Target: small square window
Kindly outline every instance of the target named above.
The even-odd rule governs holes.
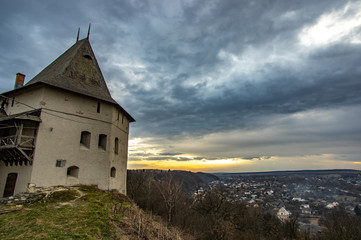
[[[66,164],[66,160],[56,160],[56,167],[64,167]]]
[[[84,132],[81,132],[80,144],[83,146],[87,147],[88,149],[90,146],[91,133],[86,131],[82,131]]]

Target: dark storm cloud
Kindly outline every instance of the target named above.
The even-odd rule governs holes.
[[[276,118],[274,117],[264,117],[265,120],[254,129],[244,129],[232,130],[225,132],[208,134],[198,139],[182,140],[176,145],[177,149],[191,154],[200,156],[205,155],[221,158],[231,158],[254,159],[265,160],[269,156],[282,156],[286,157],[299,156],[314,156],[324,154],[341,154],[348,157],[338,157],[346,161],[355,161],[359,155],[359,148],[361,127],[358,120],[361,115],[360,104],[352,107],[335,108],[332,110],[313,110]]]
[[[16,73],[19,72],[26,74],[26,81],[32,78],[61,54],[75,42],[76,33],[78,26],[85,26],[90,22],[88,17],[83,14],[82,7],[78,2],[69,2],[29,1],[13,0],[15,1],[6,0],[0,2],[0,47],[1,55],[0,62],[1,90],[8,90],[12,88],[14,83]],[[70,31],[73,34],[69,35]]]
[[[137,96],[137,100],[128,104],[130,109],[138,108],[134,114],[140,126],[135,134],[149,132],[157,134],[177,134],[186,132],[202,134],[209,131],[224,130],[232,128],[250,126],[255,117],[277,113],[286,114],[318,108],[324,108],[361,103],[358,91],[360,87],[360,71],[357,63],[360,62],[359,45],[338,44],[327,46],[302,56],[303,67],[290,64],[280,65],[277,61],[262,65],[258,72],[260,81],[255,81],[249,76],[233,74],[229,77],[227,82],[217,84],[215,96],[209,95],[210,81],[204,77],[218,69],[226,68],[219,56],[221,50],[241,55],[248,46],[265,48],[264,57],[271,53],[274,45],[288,47],[290,51],[297,51],[294,43],[300,30],[307,24],[314,24],[321,15],[342,6],[344,2],[336,1],[332,3],[328,1],[314,3],[293,5],[288,2],[280,2],[267,5],[263,3],[220,1],[218,2],[197,2],[193,5],[184,7],[182,13],[173,18],[167,18],[162,11],[158,9],[159,21],[167,21],[174,26],[151,25],[148,20],[153,17],[154,12],[150,11],[143,17],[135,18],[134,22],[150,28],[141,27],[147,41],[141,41],[144,51],[138,59],[146,65],[142,70],[143,78],[134,83],[134,79],[125,76],[124,85],[130,96]],[[291,11],[295,16],[287,21],[280,21],[279,16]],[[149,88],[143,87],[152,82]],[[197,84],[187,84],[193,81]]]
[[[16,72],[25,72],[28,80],[74,43],[77,29],[82,26],[81,36],[85,36],[88,22],[92,22],[91,43],[114,98],[134,116],[137,122],[132,129],[132,136],[162,135],[171,138],[185,134],[196,135],[239,128],[261,127],[266,120],[274,115],[285,115],[315,109],[325,109],[360,104],[361,100],[359,92],[361,88],[360,45],[338,42],[309,50],[299,44],[299,34],[305,26],[316,24],[320,16],[344,7],[345,1],[223,1],[182,1],[158,2],[136,1],[64,1],[55,3],[47,1],[3,1],[1,5],[0,24],[1,57],[0,68],[2,90],[11,89]]]
[[[339,61],[327,58],[323,60],[318,57],[318,63],[321,67],[326,61],[327,72],[306,73],[298,76],[286,69],[278,69],[274,67],[267,80],[259,84],[248,81],[243,81],[237,86],[221,86],[221,95],[204,99],[196,96],[196,92],[201,91],[199,85],[189,89],[176,84],[172,89],[177,97],[181,102],[175,104],[167,102],[161,97],[148,98],[144,91],[144,100],[148,99],[149,107],[142,110],[147,120],[155,124],[153,132],[172,133],[194,130],[204,132],[215,129],[224,130],[231,128],[247,125],[248,119],[269,114],[286,114],[313,109],[352,105],[361,103],[361,96],[358,92],[361,88],[361,72],[357,63],[361,62],[361,57],[356,55],[361,50],[354,47],[354,53],[348,55],[346,60],[343,56],[338,57]],[[316,68],[310,64],[309,68]]]

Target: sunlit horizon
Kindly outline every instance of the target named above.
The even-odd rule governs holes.
[[[209,159],[190,154],[176,154],[172,155],[169,153],[166,155],[162,154],[162,149],[156,149],[154,146],[144,143],[142,138],[130,140],[129,150],[128,169],[144,169],[173,170],[179,170],[197,172],[206,172],[210,173],[223,172],[237,173],[238,172],[257,172],[280,171],[315,170],[344,169],[348,169],[361,170],[361,162],[344,160],[337,159],[337,155],[328,154],[320,155],[298,156],[274,156],[268,157],[247,159],[243,158],[215,158]],[[149,160],[149,156],[151,156],[151,160]]]

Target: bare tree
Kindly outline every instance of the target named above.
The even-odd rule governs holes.
[[[179,181],[174,180],[174,174],[170,172],[166,175],[165,179],[158,181],[154,182],[161,195],[164,202],[167,213],[168,219],[169,224],[172,220],[172,216],[173,218],[175,208],[181,198],[182,194],[182,187],[183,183]]]
[[[143,193],[143,189],[148,178],[146,174],[144,172],[140,171],[129,171],[128,169],[127,176],[127,190],[128,194],[131,198],[137,202],[138,200],[139,202],[139,198]]]

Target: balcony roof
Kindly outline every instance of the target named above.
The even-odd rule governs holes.
[[[0,117],[0,122],[16,119],[23,120],[28,120],[32,121],[41,122],[40,114],[41,110],[42,109],[36,109],[34,110],[33,110],[16,114],[11,115],[2,117]]]

